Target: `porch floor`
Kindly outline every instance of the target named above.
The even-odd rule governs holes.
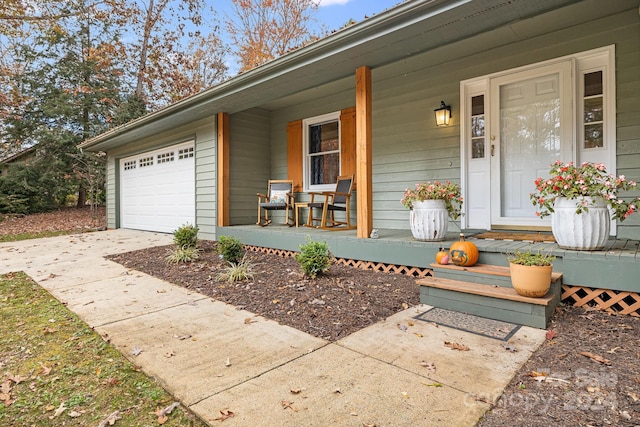
[[[293,251],[298,251],[308,238],[318,241],[326,241],[335,257],[341,258],[423,268],[428,268],[435,258],[436,252],[442,247],[448,249],[454,242],[459,240],[459,231],[450,231],[443,242],[424,242],[413,240],[410,230],[390,229],[379,229],[379,239],[360,239],[356,237],[356,230],[330,231],[307,227],[288,227],[284,225],[273,224],[266,227],[254,225],[241,225],[218,228],[219,235],[227,235],[237,237],[243,244]],[[469,240],[476,244],[480,253],[479,263],[508,266],[507,254],[520,250],[541,251],[555,256],[554,271],[563,273],[565,285],[633,292],[640,292],[640,282],[636,279],[640,266],[640,242],[636,240],[620,239],[611,238],[604,249],[600,251],[575,251],[558,248],[557,243],[477,239],[472,236],[484,230],[466,230],[465,234]]]
[[[302,238],[302,244],[307,235],[314,240],[323,240],[337,243],[336,247],[331,247],[335,255],[347,258],[360,259],[357,252],[343,255],[340,249],[340,242],[351,242],[356,241],[365,244],[377,243],[382,245],[407,246],[437,251],[441,247],[448,248],[455,242],[459,240],[460,231],[448,231],[445,241],[435,242],[425,242],[414,240],[409,230],[397,229],[379,229],[379,239],[357,239],[356,230],[330,231],[309,227],[291,227],[275,224],[265,227],[254,225],[240,225],[221,228],[223,235],[239,233],[243,234],[252,234],[260,237],[244,243],[260,246],[269,246],[270,240],[278,240],[282,237],[289,236],[289,244],[277,249],[299,250],[299,244],[294,243]],[[520,250],[542,251],[553,255],[559,258],[578,258],[599,260],[606,259],[624,260],[640,262],[640,241],[635,240],[610,238],[604,249],[599,251],[576,251],[559,248],[557,244],[552,242],[542,242],[478,239],[474,235],[487,232],[485,230],[468,230],[463,232],[466,238],[474,243],[482,253],[493,253],[505,255]],[[418,266],[425,267],[432,263],[432,258]],[[255,240],[265,241],[263,244],[255,243]],[[505,258],[503,265],[508,265]]]

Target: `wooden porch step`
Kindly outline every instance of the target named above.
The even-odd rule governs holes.
[[[541,298],[533,298],[521,296],[510,286],[473,282],[435,277],[423,278],[416,281],[420,288],[420,302],[432,306],[512,323],[544,329],[546,328],[560,300],[562,277],[561,273],[555,273],[549,293]],[[498,276],[502,276],[509,268],[496,266],[478,266],[486,274],[485,281],[489,281]],[[434,274],[441,273],[443,269],[434,270]],[[455,270],[461,267],[449,268],[449,270]]]
[[[509,267],[486,264],[478,264],[468,267],[451,264],[442,265],[435,263],[429,265],[433,270],[435,275],[439,278],[472,282],[498,286],[512,288]],[[561,279],[562,273],[553,272],[552,275],[552,283]]]
[[[467,282],[433,277],[416,280],[418,285],[424,286],[482,296],[539,305],[549,305],[552,301],[554,297],[552,290],[542,298],[532,298],[519,295],[513,288],[509,288],[496,285],[491,285]]]

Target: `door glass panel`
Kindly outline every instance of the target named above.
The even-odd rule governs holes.
[[[473,159],[484,158],[485,156],[485,127],[484,104],[484,95],[473,96],[471,102],[472,106],[471,127],[471,143],[472,147],[471,151]]]
[[[549,165],[557,159],[561,159],[561,146],[559,73],[548,75],[506,84],[500,86],[499,112],[500,128],[500,157],[501,217],[535,217],[535,210],[530,201],[529,195],[534,189],[533,183],[537,176],[543,176],[548,171]]]
[[[598,71],[584,74],[584,96],[583,109],[584,149],[604,147],[603,118],[604,118],[603,76],[602,71]]]

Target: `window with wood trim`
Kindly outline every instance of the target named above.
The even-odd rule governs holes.
[[[335,188],[336,178],[340,175],[355,175],[356,170],[355,157],[355,108],[349,108],[342,111],[312,118],[290,122],[287,129],[288,149],[288,179],[294,180],[294,191],[314,191],[331,190]]]

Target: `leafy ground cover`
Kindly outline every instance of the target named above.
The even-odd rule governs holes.
[[[0,242],[14,241],[44,237],[50,237],[60,235],[93,231],[103,228],[105,224],[105,207],[98,207],[93,209],[86,207],[81,209],[73,208],[68,208],[56,211],[31,215],[0,215]]]
[[[38,285],[21,272],[0,276],[0,388],[0,426],[111,426],[121,427],[134,426],[187,426],[200,427],[205,425],[181,407],[154,381],[146,376],[113,347]]]

